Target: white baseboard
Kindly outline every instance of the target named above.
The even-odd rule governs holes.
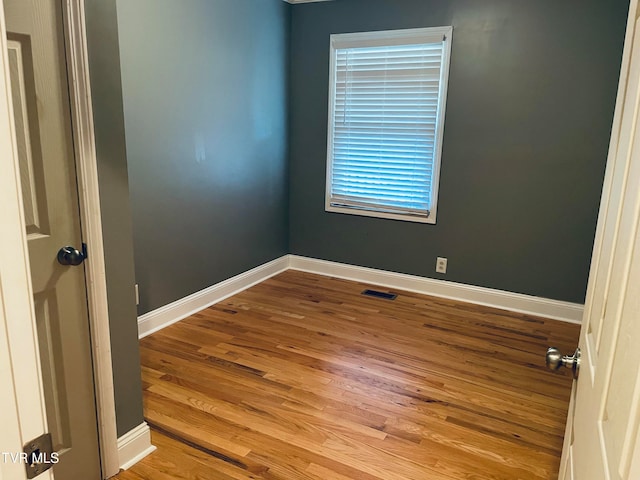
[[[225,299],[288,269],[289,265],[289,254],[238,275],[200,291],[138,317],[138,323],[139,339],[149,335],[191,315]]]
[[[428,295],[451,299],[574,323],[581,323],[584,305],[481,287],[357,266],[293,255],[286,255],[143,315],[138,318],[139,339],[147,336],[286,270],[291,269],[340,278]]]
[[[421,277],[309,258],[293,255],[289,255],[289,265],[291,269],[378,285],[401,290],[451,299],[559,320],[574,323],[581,323],[584,305],[498,290],[468,285],[442,280]]]
[[[118,448],[118,456],[120,469],[126,470],[157,449],[151,443],[150,429],[145,421],[119,438],[117,442]]]

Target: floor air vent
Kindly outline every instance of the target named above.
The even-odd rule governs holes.
[[[396,294],[378,291],[376,290],[367,289],[362,292],[362,295],[368,296],[385,299],[391,300],[395,300],[398,296]]]

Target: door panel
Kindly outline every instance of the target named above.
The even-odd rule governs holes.
[[[11,85],[15,125],[24,209],[24,213],[27,232],[30,236],[48,234],[48,217],[44,187],[44,178],[35,100],[35,89],[33,71],[33,59],[29,37],[21,35],[11,35],[8,41],[8,52],[9,56]]]
[[[71,433],[68,404],[65,389],[66,382],[63,361],[63,351],[61,339],[61,326],[59,320],[56,290],[35,294],[34,298],[41,366],[47,413],[49,432],[52,436],[55,451],[62,451],[71,447]]]
[[[610,471],[616,469],[621,478],[627,478],[634,446],[638,422],[638,372],[637,367],[640,363],[640,349],[636,347],[640,338],[640,321],[625,321],[621,323],[613,359],[613,367],[610,381],[605,394],[601,436],[604,441]],[[634,318],[640,311],[640,300],[637,289],[627,292],[621,317],[625,319]],[[635,257],[631,263],[636,267],[631,270],[628,287],[635,288],[640,285],[640,261]],[[640,255],[640,238],[637,237],[633,255]]]
[[[95,401],[84,268],[60,265],[56,258],[59,248],[68,245],[79,247],[82,242],[72,135],[63,28],[63,6],[61,0],[4,0],[14,117],[35,308],[40,357],[48,425],[61,461],[53,468],[57,480],[96,480],[101,478]]]

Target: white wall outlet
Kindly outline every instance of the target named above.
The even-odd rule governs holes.
[[[436,266],[436,272],[439,273],[445,274],[447,270],[447,258],[441,257],[437,257]]]
[[[140,301],[139,300],[139,288],[138,284],[135,284],[134,287],[135,291],[135,295],[136,305],[139,305]]]

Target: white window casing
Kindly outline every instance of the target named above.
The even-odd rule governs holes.
[[[326,202],[326,211],[435,224],[440,165],[453,27],[428,28],[331,35]]]

